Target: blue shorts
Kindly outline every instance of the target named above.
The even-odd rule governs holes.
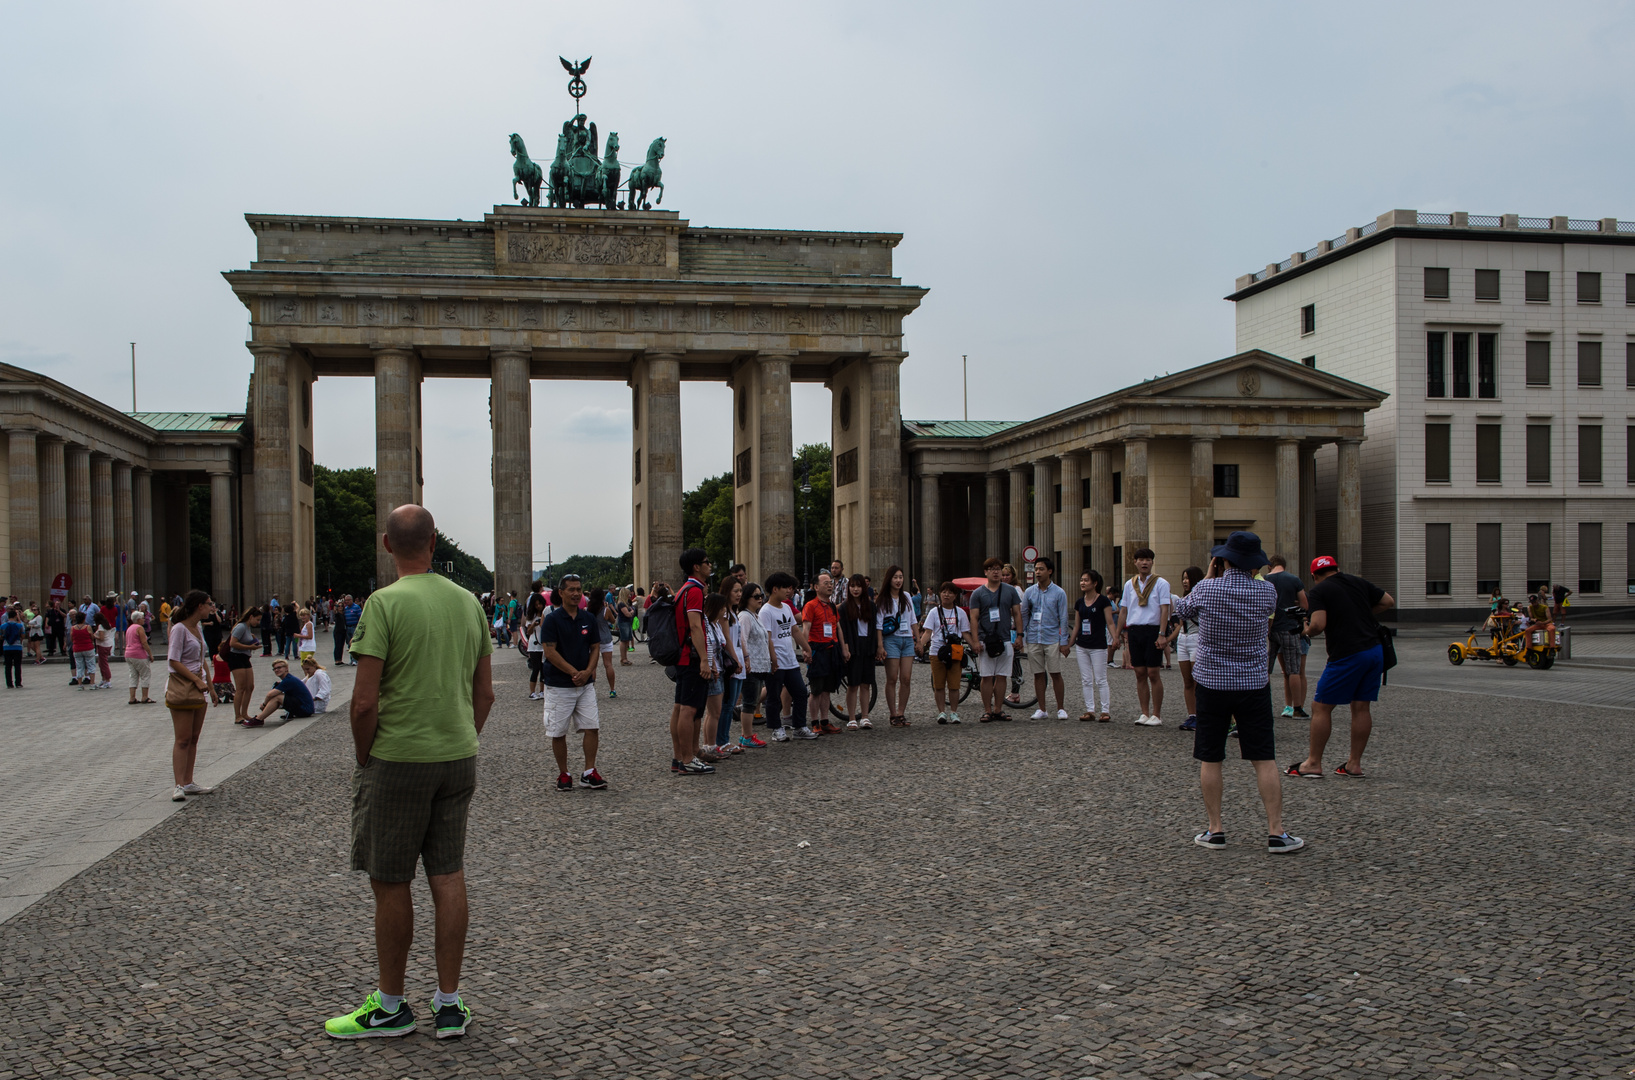
[[[1383,669],[1383,652],[1380,645],[1375,646],[1339,660],[1330,660],[1319,679],[1314,697],[1316,703],[1334,706],[1348,704],[1353,701],[1377,702]]]
[[[914,654],[914,643],[913,638],[894,635],[884,639],[884,651],[887,659],[896,659],[911,658]]]

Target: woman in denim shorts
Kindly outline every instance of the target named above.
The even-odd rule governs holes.
[[[877,600],[875,617],[880,639],[875,659],[884,666],[885,676],[884,692],[891,726],[905,726],[918,622],[910,596],[905,589],[905,573],[900,566],[890,566],[884,578],[884,586]]]

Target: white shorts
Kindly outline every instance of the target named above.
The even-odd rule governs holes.
[[[1193,662],[1196,658],[1196,654],[1198,642],[1198,634],[1195,632],[1190,634],[1182,633],[1177,636],[1175,644],[1177,662]]]
[[[1013,663],[1013,645],[1008,642],[1003,653],[998,657],[989,656],[986,649],[980,643],[976,654],[978,675],[982,678],[1001,676],[1007,678],[1011,675]]]
[[[560,687],[548,685],[544,687],[544,725],[547,738],[565,737],[573,730],[582,731],[599,729],[599,718],[597,708],[597,684],[593,680],[580,687]]]
[[[600,644],[600,652],[603,654],[612,654],[614,651],[614,645],[612,641]]]

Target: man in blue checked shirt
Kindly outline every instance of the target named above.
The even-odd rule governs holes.
[[[1069,608],[1065,591],[1053,582],[1054,564],[1048,557],[1039,557],[1034,566],[1035,582],[1024,593],[1021,608],[1028,666],[1032,673],[1039,707],[1031,718],[1037,720],[1046,718],[1045,699],[1046,676],[1049,675],[1057,707],[1056,719],[1069,720],[1064,704],[1065,693],[1062,663],[1071,648]]]
[[[1208,829],[1195,837],[1195,843],[1212,850],[1224,848],[1226,839],[1221,816],[1222,770],[1229,727],[1236,720],[1242,757],[1253,765],[1268,821],[1268,853],[1290,853],[1304,847],[1304,841],[1285,832],[1281,819],[1281,777],[1276,764],[1269,676],[1267,622],[1276,609],[1277,590],[1271,583],[1254,579],[1253,574],[1269,562],[1256,533],[1235,531],[1222,546],[1214,548],[1208,574],[1186,596],[1173,599],[1173,615],[1198,621],[1197,645],[1193,665],[1198,717],[1193,756],[1200,761],[1200,783],[1208,817]]]

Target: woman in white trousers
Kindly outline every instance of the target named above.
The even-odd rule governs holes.
[[[1103,593],[1103,578],[1093,569],[1084,571],[1080,579],[1081,596],[1075,605],[1072,617],[1073,625],[1074,654],[1080,671],[1085,710],[1078,718],[1082,721],[1111,722],[1110,689],[1107,676],[1107,670],[1116,623],[1112,603]]]

